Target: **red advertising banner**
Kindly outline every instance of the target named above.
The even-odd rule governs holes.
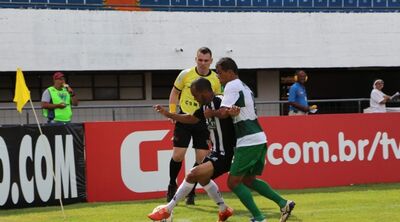
[[[400,182],[400,175],[392,172],[400,166],[400,114],[392,113],[384,114],[353,114],[265,117],[259,119],[267,135],[268,141],[267,163],[262,177],[270,183],[274,188],[283,189],[296,189],[366,183]],[[169,163],[172,153],[172,145],[173,125],[168,121],[137,121],[133,122],[105,122],[85,123],[87,176],[87,201],[114,201],[147,199],[165,196],[169,177]],[[188,162],[182,167],[187,171],[192,167],[195,156],[189,150],[186,158]],[[225,176],[216,180],[223,191],[227,191]],[[184,178],[184,170],[181,171],[180,180]]]
[[[394,173],[394,169],[400,169],[400,113],[386,113],[384,114],[348,114],[276,117],[261,118],[261,123],[268,137],[268,148],[266,169],[264,173],[265,177],[273,187],[284,189],[293,189],[371,183],[400,182],[400,174]]]

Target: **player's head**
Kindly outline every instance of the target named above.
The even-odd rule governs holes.
[[[204,78],[199,78],[191,83],[191,92],[195,99],[197,101],[202,104],[207,104],[211,102],[214,96],[214,95],[210,81]]]
[[[373,86],[374,89],[382,90],[382,89],[384,85],[384,81],[382,79],[378,79],[374,81]]]
[[[303,84],[308,80],[308,77],[305,71],[303,70],[297,70],[295,73],[295,81],[300,83]]]
[[[230,81],[238,78],[238,69],[237,65],[234,60],[228,57],[224,57],[219,60],[216,65],[216,69],[218,76],[219,79],[222,85],[224,85],[228,82]]]
[[[201,72],[208,72],[211,64],[213,60],[212,57],[212,53],[210,49],[206,47],[202,47],[197,50],[197,54],[195,59],[198,71]],[[205,73],[200,73],[203,74]]]

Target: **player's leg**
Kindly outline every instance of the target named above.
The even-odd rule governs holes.
[[[174,196],[177,189],[177,178],[182,166],[182,162],[184,159],[186,153],[187,147],[189,144],[191,137],[190,131],[186,128],[189,128],[184,124],[177,122],[175,125],[173,143],[174,147],[173,150],[173,154],[170,161],[169,168],[169,173],[170,179],[168,187],[167,198],[168,203]]]
[[[170,179],[168,187],[167,196],[167,203],[171,200],[175,193],[177,189],[177,178],[182,166],[182,162],[184,159],[187,149],[188,148],[178,147],[174,147],[173,150],[173,154],[170,161],[169,168],[169,173]]]
[[[231,166],[230,173],[228,179],[228,185],[231,190],[235,193],[243,204],[251,213],[253,217],[256,221],[263,221],[265,218],[255,203],[253,197],[249,188],[245,185],[243,180],[246,178],[246,180],[250,180],[251,177],[256,178],[252,174],[253,168],[255,164],[258,157],[261,153],[259,149],[255,149],[252,145],[247,147],[238,147],[235,151],[234,158]]]
[[[211,164],[210,163],[211,167],[206,164],[201,164],[191,169],[189,173],[187,174],[185,179],[179,187],[176,193],[169,203],[166,205],[170,213],[173,209],[178,203],[180,201],[190,193],[199,179],[205,180],[204,179],[204,178],[208,178],[208,182],[209,181],[212,175],[212,173],[213,169]]]
[[[206,171],[210,171],[210,169],[205,167],[201,170],[197,170],[195,169],[202,165],[199,165],[199,166],[192,168],[188,175],[186,177],[184,181],[182,182],[174,195],[168,203],[165,208],[159,209],[158,211],[150,213],[148,216],[151,219],[155,220],[159,220],[167,218],[180,201],[186,197],[193,189],[195,187],[195,183],[197,183],[197,179],[202,177],[210,177],[208,174],[212,174],[212,167],[211,169],[211,173],[206,172]]]
[[[203,128],[201,124],[194,124],[196,125],[192,125],[191,130],[193,141],[193,148],[195,149],[195,153],[196,159],[194,167],[195,167],[199,164],[201,164],[204,159],[209,153],[209,146],[208,142],[209,138],[209,133],[208,129],[204,128]],[[191,192],[188,194],[186,202],[187,205],[194,205],[195,203],[195,191],[197,183],[195,185]]]
[[[246,186],[256,191],[263,196],[275,202],[279,206],[281,213],[281,222],[286,221],[289,217],[295,205],[294,201],[284,199],[274,190],[270,187],[268,183],[260,179],[253,177],[245,177],[243,180]],[[266,144],[258,145],[258,149],[260,149],[262,153],[260,154],[258,159],[254,166],[253,171],[253,175],[261,175],[265,166],[265,158],[267,149]]]
[[[257,206],[251,193],[250,189],[244,185],[242,181],[243,177],[239,176],[234,176],[230,174],[228,177],[228,185],[230,189],[234,192],[245,207],[249,210],[252,215],[257,221],[261,221],[265,219],[261,212]]]
[[[268,183],[267,183],[261,179],[255,178],[255,176],[250,176],[252,177],[245,177],[243,181],[245,185],[252,189],[256,191],[263,196],[273,201],[281,208],[283,208],[286,204],[287,200],[283,199],[279,194],[270,187]],[[252,175],[261,175],[264,169],[265,165],[265,158],[267,150],[266,144],[260,144],[262,145],[258,145],[254,146],[254,149],[258,149],[260,150],[260,154],[254,165],[252,173]]]
[[[210,198],[215,202],[219,209],[218,215],[219,219],[218,221],[226,221],[229,217],[233,215],[233,209],[227,206],[219,190],[218,185],[210,178],[216,178],[221,175],[228,171],[228,168],[225,160],[223,156],[220,156],[216,153],[212,153],[207,156],[204,160],[202,164],[191,170],[191,172],[187,175],[186,180],[189,182],[199,182],[207,193]]]

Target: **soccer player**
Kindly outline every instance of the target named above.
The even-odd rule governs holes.
[[[229,170],[233,154],[233,149],[236,143],[232,119],[229,117],[225,119],[211,118],[206,119],[203,112],[207,109],[219,109],[221,102],[221,98],[216,96],[212,90],[211,84],[207,79],[201,78],[193,82],[191,86],[191,91],[196,100],[203,105],[199,109],[195,111],[193,115],[185,114],[176,114],[168,112],[158,104],[154,107],[157,112],[175,121],[190,124],[201,124],[209,128],[212,145],[212,152],[205,158],[201,164],[195,167],[187,174],[185,179],[178,189],[176,193],[166,207],[148,215],[151,220],[161,220],[169,217],[171,212],[178,203],[181,200],[192,190],[196,182],[201,184],[211,198],[215,201],[219,208],[219,221],[226,221],[233,213],[233,209],[226,205],[219,191],[218,187],[212,179],[216,178]],[[236,106],[229,110],[230,115],[237,115],[240,111]]]
[[[180,114],[192,114],[199,108],[199,104],[194,98],[190,90],[190,86],[193,81],[200,77],[208,79],[211,83],[213,91],[217,94],[221,94],[221,86],[215,72],[210,70],[210,66],[212,62],[212,53],[210,49],[206,47],[198,49],[195,60],[196,62],[196,66],[182,71],[175,80],[174,85],[171,91],[169,101],[169,111],[176,114],[178,101],[179,100]],[[193,148],[195,149],[196,161],[195,165],[202,162],[204,158],[209,152],[209,147],[207,142],[209,137],[209,133],[206,127],[201,123],[193,124],[187,124],[179,122],[176,122],[174,131],[173,146],[173,152],[169,167],[170,180],[169,182],[167,196],[167,203],[171,200],[175,193],[177,188],[177,184],[176,180],[180,170],[191,138],[193,138]],[[189,195],[185,204],[194,205],[195,187]]]
[[[210,110],[206,113],[206,117],[215,116],[219,118],[229,117],[229,108],[235,105],[240,107],[240,114],[236,116],[232,117],[234,125],[237,142],[228,178],[228,186],[238,197],[243,204],[251,213],[253,217],[251,222],[265,222],[266,220],[255,203],[250,190],[251,188],[263,196],[275,202],[279,207],[281,211],[281,215],[280,222],[285,222],[296,204],[292,201],[284,199],[277,193],[263,180],[255,177],[262,174],[264,167],[267,148],[266,143],[266,136],[257,119],[255,108],[255,103],[253,93],[238,77],[238,68],[235,62],[230,58],[226,57],[221,59],[217,63],[216,68],[221,84],[224,85],[224,96],[221,103],[221,108],[218,110]]]

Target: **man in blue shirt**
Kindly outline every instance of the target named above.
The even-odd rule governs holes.
[[[309,112],[313,112],[316,111],[316,105],[310,106],[308,105],[307,96],[306,90],[304,85],[308,78],[307,75],[304,70],[298,70],[295,74],[295,80],[296,82],[290,87],[289,91],[289,95],[288,102],[290,106],[289,107],[289,115],[305,115]]]

